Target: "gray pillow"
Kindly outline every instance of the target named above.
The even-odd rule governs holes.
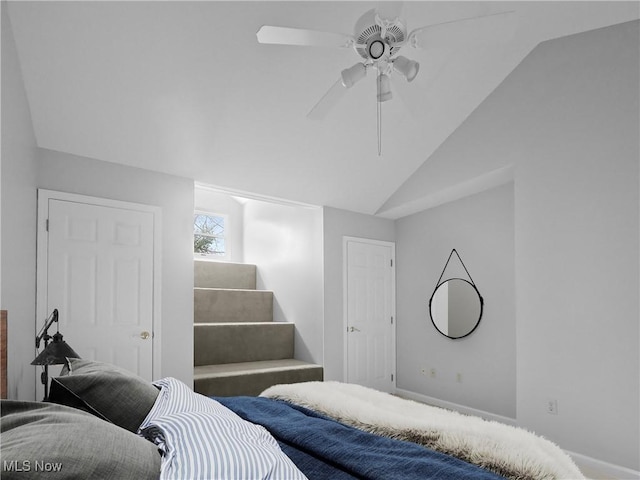
[[[139,480],[156,479],[160,476],[161,458],[156,446],[143,438],[82,411],[65,406],[46,403],[1,400],[0,430],[2,434],[0,476],[3,480],[19,479],[24,480],[45,479],[49,480],[70,479],[108,479],[121,480],[127,478]]]
[[[66,405],[86,411],[135,433],[153,405],[160,391],[149,382],[128,371],[116,366],[101,362],[79,359],[67,359],[68,363],[63,369],[60,376],[52,379],[49,397],[50,402]]]

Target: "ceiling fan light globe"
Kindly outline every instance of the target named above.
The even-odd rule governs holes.
[[[342,83],[345,88],[350,88],[356,83],[362,79],[366,76],[366,66],[362,63],[358,63],[347,69],[342,70],[341,75]]]
[[[390,80],[388,75],[384,74],[380,74],[377,78],[377,102],[381,103],[392,99],[392,94]]]
[[[393,64],[394,70],[400,74],[409,82],[413,81],[416,77],[419,71],[419,63],[415,61],[409,59],[403,56],[399,56],[395,58]]]
[[[387,49],[386,43],[381,39],[375,39],[369,43],[367,47],[368,54],[371,59],[376,60],[380,59],[385,53]]]

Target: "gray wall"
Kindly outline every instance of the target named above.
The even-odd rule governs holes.
[[[506,145],[516,162],[516,267],[518,327],[518,422],[561,443],[562,447],[636,470],[640,469],[640,430],[639,231],[640,225],[639,190],[640,124],[639,120],[640,22],[632,22],[541,44],[515,74],[499,100],[504,107],[506,128],[502,132],[492,118],[486,119],[487,142]],[[549,397],[558,400],[558,416],[547,415],[544,408]]]
[[[38,187],[53,190],[157,206],[162,209],[161,268],[162,365],[160,377],[171,376],[179,379],[188,385],[192,385],[193,375],[193,232],[194,188],[192,180],[48,150],[39,149]]]
[[[397,387],[424,395],[512,418],[516,417],[516,347],[513,188],[512,183],[397,220]],[[453,247],[457,250],[485,302],[483,317],[477,329],[469,336],[454,340],[445,337],[437,331],[430,320],[428,303]],[[454,253],[442,279],[453,277],[469,278]],[[430,374],[431,368],[437,371],[434,379]],[[458,372],[462,375],[462,382],[457,381]]]
[[[257,288],[274,291],[274,321],[295,322],[295,336],[294,355],[296,359],[321,364],[323,360],[323,313],[322,290],[323,286],[322,257],[322,210],[314,206],[309,208],[293,205],[286,205],[255,200],[247,200],[243,210],[244,224],[243,234],[244,242],[244,262],[257,265]]]
[[[1,2],[2,15],[1,72],[2,91],[1,192],[1,264],[0,268],[1,284],[1,308],[8,310],[8,397],[15,399],[33,399],[35,394],[35,382],[36,368],[29,365],[35,356],[35,295],[36,235],[36,197],[37,147],[8,15],[6,2]]]
[[[639,76],[640,41],[639,22],[635,21],[546,42],[538,46],[441,146],[399,196],[417,200],[427,189],[417,180],[428,178],[429,169],[454,164],[460,159],[495,165],[514,165],[514,225],[515,239],[517,423],[561,444],[562,448],[638,471],[640,467],[640,331],[639,233],[640,227],[639,182],[640,109]],[[547,399],[557,399],[558,415],[549,415],[546,411]],[[398,270],[398,291],[406,284]],[[412,255],[398,246],[398,255]]]
[[[325,207],[323,211],[324,265],[324,339],[325,379],[342,381],[344,376],[343,328],[343,236],[350,236],[391,242],[395,241],[395,226],[393,221],[333,208]]]

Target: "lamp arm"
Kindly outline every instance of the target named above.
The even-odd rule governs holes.
[[[41,340],[46,337],[48,330],[54,322],[58,322],[58,310],[54,309],[50,316],[48,317],[46,322],[36,337],[36,348],[39,348]]]

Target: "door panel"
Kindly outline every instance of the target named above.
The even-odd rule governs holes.
[[[394,385],[393,377],[395,366],[394,325],[392,320],[393,314],[393,269],[392,265],[393,249],[391,245],[350,240],[346,244],[346,276],[347,354],[347,381],[390,392]]]
[[[142,339],[142,332],[153,333],[154,214],[150,212],[52,199],[48,199],[49,227],[47,251],[47,311],[59,309],[59,328],[68,342],[81,357],[115,364],[134,372],[146,379],[152,380],[153,344],[151,336]]]

